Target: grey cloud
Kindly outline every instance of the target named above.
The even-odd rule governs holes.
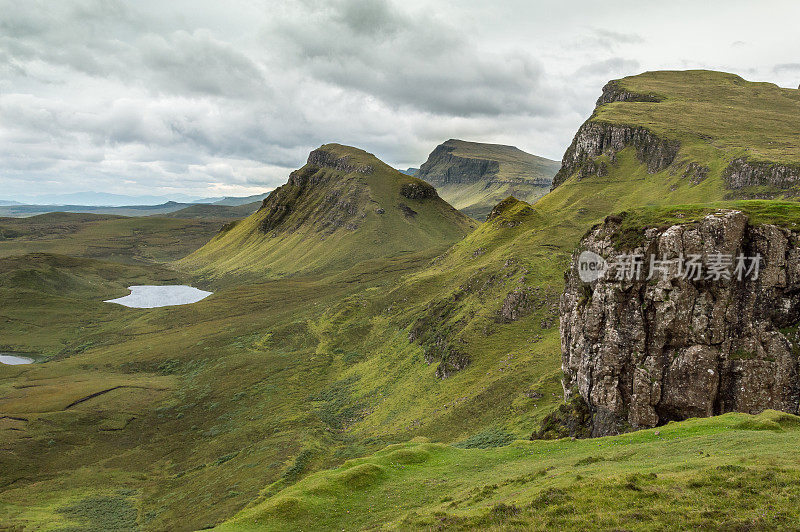
[[[608,59],[587,64],[582,66],[575,71],[575,76],[617,76],[625,73],[632,74],[638,72],[640,68],[640,64],[637,60],[626,59],[618,57]]]
[[[139,40],[139,51],[144,68],[156,82],[158,86],[175,93],[194,93],[233,97],[268,97],[268,92],[262,72],[256,64],[246,56],[229,45],[213,39],[207,31],[198,30],[190,34],[185,31],[174,32],[167,37],[149,34]]]
[[[304,69],[307,75],[345,89],[360,91],[398,108],[409,107],[429,113],[464,116],[487,115],[495,116],[512,113],[540,115],[552,112],[552,101],[547,101],[550,95],[542,85],[543,69],[536,59],[524,52],[492,53],[478,49],[460,29],[429,15],[411,16],[399,13],[387,0],[376,0],[367,7],[353,0],[340,0],[333,3],[313,4],[311,9],[295,12],[292,17],[277,18],[266,32],[266,42],[292,52],[281,64],[292,64]]]
[[[773,72],[777,73],[784,72],[793,72],[800,71],[800,63],[781,63],[783,64],[778,64],[773,67]]]
[[[230,97],[267,97],[268,91],[263,74],[256,63],[229,44],[213,38],[208,30],[199,29],[164,32],[159,21],[134,13],[125,2],[97,1],[12,4],[6,0],[0,0],[0,9],[5,8],[8,16],[0,16],[0,49],[5,49],[7,58],[0,56],[0,64],[15,65],[18,74],[24,74],[24,62],[39,61],[94,77],[120,80],[152,91],[173,94],[201,94]]]
[[[590,28],[588,32],[581,37],[580,42],[581,46],[589,48],[599,48],[612,49],[620,45],[633,44],[641,44],[646,41],[643,37],[635,33],[626,33],[600,28]]]

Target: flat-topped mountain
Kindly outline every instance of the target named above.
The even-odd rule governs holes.
[[[461,211],[473,217],[483,219],[497,203],[510,195],[525,201],[534,202],[548,191],[553,177],[559,169],[559,162],[530,154],[512,146],[472,142],[450,139],[434,149],[420,169],[416,176],[434,185],[441,196]]]
[[[627,148],[634,154],[637,165],[644,166],[649,174],[668,170],[669,191],[687,188],[697,188],[690,194],[715,199],[794,197],[800,193],[800,146],[796,140],[800,129],[800,90],[781,88],[771,83],[749,82],[734,74],[695,70],[650,72],[609,82],[605,87],[593,114],[580,128],[562,160],[562,168],[554,178],[553,188],[560,186],[573,176],[578,180],[593,176],[606,180],[613,179],[624,163],[618,161],[620,153]]]
[[[239,222],[226,226],[221,233],[205,246],[184,260],[184,265],[212,275],[224,272],[255,272],[279,275],[346,268],[362,261],[443,248],[459,240],[474,228],[475,223],[441,199],[432,186],[417,178],[402,174],[363,150],[337,144],[326,144],[310,153],[306,165],[291,173],[286,184],[272,191],[255,214]]]

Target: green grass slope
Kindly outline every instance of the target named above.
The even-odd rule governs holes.
[[[460,239],[474,228],[475,224],[438,197],[431,187],[418,179],[402,174],[363,150],[329,143],[312,152],[306,165],[292,174],[288,183],[270,194],[259,211],[242,221],[229,226],[205,246],[181,262],[179,266],[213,277],[234,273],[256,273],[276,276],[301,273],[341,270],[363,261],[445,248]]]
[[[37,360],[46,360],[71,355],[98,343],[113,343],[119,339],[114,335],[94,335],[103,329],[102,324],[124,315],[119,307],[102,302],[129,294],[128,286],[139,284],[179,284],[188,280],[185,276],[157,265],[130,265],[113,262],[44,253],[31,253],[18,256],[0,257],[0,317],[2,324],[0,339],[0,351],[26,351],[37,355]]]
[[[436,148],[416,175],[433,184],[442,198],[469,216],[482,220],[499,201],[511,195],[530,203],[534,202],[548,191],[553,177],[560,166],[558,162],[530,154],[512,146],[473,142],[451,139]]]
[[[687,149],[695,147],[702,152],[712,149],[720,150],[729,156],[744,153],[758,160],[787,163],[800,163],[800,144],[796,141],[800,127],[800,90],[781,88],[768,82],[749,82],[736,75],[711,71],[694,70],[690,71],[658,71],[625,78],[618,81],[619,87],[632,93],[653,95],[662,101],[654,102],[617,102],[601,106],[595,116],[595,120],[623,124],[641,125],[660,135],[681,140]]]
[[[143,264],[172,261],[183,257],[202,246],[216,234],[224,221],[216,219],[186,219],[155,217],[124,217],[108,215],[69,213],[49,213],[25,218],[0,218],[0,258],[34,252],[66,255],[133,264]]]
[[[795,461],[786,459],[800,440],[800,417],[768,410],[760,415],[730,414],[708,419],[695,419],[626,435],[585,440],[495,442],[489,449],[464,448],[420,441],[390,446],[370,456],[346,462],[341,467],[312,475],[275,496],[252,504],[217,530],[439,530],[598,530],[741,529],[794,528],[800,518],[800,468]]]
[[[512,433],[519,425],[533,429],[542,409],[552,408],[547,383],[556,383],[560,360],[557,329],[547,313],[561,289],[570,254],[585,231],[608,214],[633,209],[639,212],[631,217],[668,216],[671,206],[695,203],[689,213],[726,206],[749,211],[761,222],[792,224],[800,212],[800,204],[751,201],[726,201],[729,192],[722,179],[722,170],[736,154],[719,149],[714,138],[699,138],[692,143],[683,141],[671,165],[652,173],[633,145],[624,146],[612,156],[598,155],[608,171],[600,175],[581,175],[580,168],[534,206],[510,198],[499,205],[488,221],[428,267],[407,277],[404,285],[388,297],[399,304],[405,299],[406,324],[429,323],[433,333],[422,339],[423,350],[435,348],[442,338],[473,358],[471,364],[436,386],[423,377],[414,379],[415,397],[435,396],[450,407],[444,410],[426,401],[408,401],[410,391],[401,386],[402,376],[389,364],[381,365],[379,356],[371,359],[374,373],[387,375],[394,383],[378,402],[371,403],[370,414],[352,430],[390,420],[407,422],[408,436],[425,435],[436,441],[456,441],[471,432],[477,437],[493,426]],[[506,297],[515,290],[528,290],[533,299],[532,310],[516,322],[504,323],[496,315]],[[662,76],[684,91],[693,78],[698,92],[702,94],[707,75],[719,81],[731,78],[726,74],[667,73]],[[783,92],[778,90],[774,97],[751,102],[752,107],[775,109],[772,119],[784,122],[776,128],[790,130],[796,115],[782,114]],[[709,166],[709,175],[698,183],[683,174],[690,161]],[[662,105],[664,101],[648,103],[629,101],[602,104],[591,120],[602,114],[603,109]],[[280,491],[267,490],[265,506],[282,504]],[[488,521],[438,521],[481,529]],[[427,472],[410,484],[433,482],[438,473]],[[282,523],[280,514],[265,513],[261,523]],[[730,109],[730,120],[740,120],[741,109]],[[721,94],[717,90],[706,103],[710,108]],[[437,526],[436,518],[411,523]],[[710,506],[731,503],[710,497]],[[367,395],[354,395],[353,401],[365,401]],[[638,127],[643,124],[632,120],[624,126]],[[298,502],[298,515],[303,515],[303,501]],[[668,83],[661,83],[662,98]],[[653,76],[645,73],[642,84]],[[648,85],[641,85],[639,91],[648,91]],[[731,90],[742,90],[737,82]],[[716,113],[726,112],[723,104]]]

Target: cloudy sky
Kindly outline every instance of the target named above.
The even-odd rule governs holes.
[[[366,0],[228,1],[0,0],[0,200],[38,193],[96,191],[130,194],[215,196],[256,194],[283,183],[289,171],[302,165],[310,149],[329,141],[360,146],[399,168],[418,165],[439,142],[452,138],[512,144],[533,153],[559,160],[578,126],[589,114],[606,80],[649,70],[703,68],[731,71],[750,79],[796,88],[800,82],[800,1],[583,1],[515,0],[492,2],[465,0]]]

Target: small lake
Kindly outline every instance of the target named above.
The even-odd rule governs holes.
[[[0,352],[0,364],[13,365],[30,364],[34,362],[33,359]]]
[[[213,293],[184,285],[157,286],[153,285],[144,285],[140,286],[130,286],[131,295],[105,301],[108,303],[114,303],[133,308],[153,308],[169,306],[192,304],[204,299]]]

